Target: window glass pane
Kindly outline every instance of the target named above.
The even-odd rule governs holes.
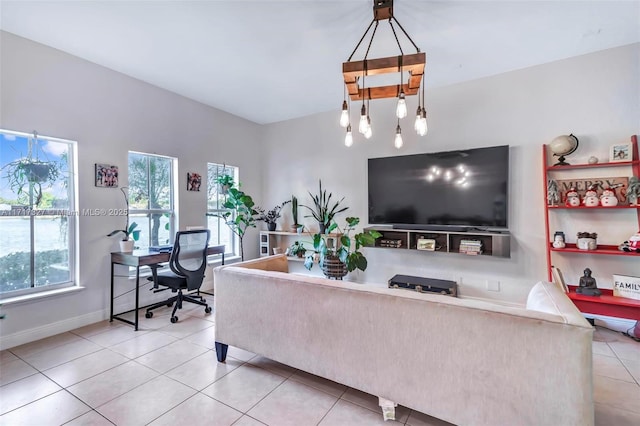
[[[70,271],[68,245],[68,236],[67,217],[37,216],[34,223],[35,263],[35,285],[38,286],[61,283],[70,280]]]
[[[129,175],[129,197],[130,209],[149,209],[149,180],[147,155],[133,153],[129,153],[128,171]]]
[[[170,189],[171,183],[171,163],[169,159],[157,157],[151,157],[149,162],[150,182],[149,197],[150,209],[171,209],[171,193]]]
[[[70,213],[75,210],[74,189],[75,178],[73,174],[74,144],[69,141],[37,135],[0,130],[0,293],[19,291],[16,295],[37,291],[55,284],[73,285],[75,279],[73,275],[73,242],[71,237],[77,218]]]
[[[18,217],[0,216],[0,226],[1,230],[0,239],[0,278],[0,292],[3,293],[23,289],[27,289],[31,287],[30,255],[30,222],[28,217]]]
[[[216,182],[219,176],[227,175],[233,178],[234,185],[237,189],[239,178],[239,168],[222,164],[208,163],[207,190],[208,199],[207,201],[208,227],[211,231],[211,236],[210,245],[217,245],[224,244],[226,253],[231,255],[237,254],[239,250],[236,236],[226,224],[224,219],[213,216],[217,214],[222,214],[226,211],[223,206],[226,195],[223,188]]]
[[[130,223],[138,223],[137,229],[141,231],[135,247],[139,249],[145,249],[151,246],[167,245],[172,244],[173,238],[172,233],[174,228],[172,223],[174,219],[173,204],[173,182],[172,178],[173,158],[137,153],[129,153],[129,188],[130,210]]]

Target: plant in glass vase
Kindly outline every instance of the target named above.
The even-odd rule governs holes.
[[[342,232],[336,222],[332,222],[327,229],[325,233],[316,233],[313,237],[313,245],[315,252],[319,254],[319,265],[327,277],[341,278],[348,273],[358,269],[362,271],[366,270],[368,263],[366,258],[360,250],[363,246],[369,246],[374,245],[376,239],[382,236],[378,231],[373,230],[369,230],[353,234],[353,245],[350,233],[354,230],[361,220],[357,217],[347,217],[345,229]],[[343,234],[340,238],[340,246],[337,247],[333,237],[328,234],[335,230]],[[305,267],[310,270],[313,265],[313,256],[307,256],[305,260]]]
[[[275,231],[276,227],[276,223],[277,219],[281,217],[281,211],[283,207],[287,204],[291,202],[291,200],[287,200],[282,203],[269,210],[265,210],[265,209],[261,207],[257,207],[256,210],[258,214],[257,221],[264,221],[267,225],[269,231]]]
[[[111,232],[106,236],[110,237],[122,233],[123,237],[120,242],[121,252],[128,252],[132,251],[135,243],[139,238],[141,230],[136,230],[138,224],[135,222],[130,223],[129,216],[129,204],[128,195],[126,191],[127,187],[120,188],[124,196],[126,207],[126,221],[124,229],[117,229]]]

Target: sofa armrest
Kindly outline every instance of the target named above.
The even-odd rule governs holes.
[[[549,313],[562,317],[565,323],[573,325],[591,328],[591,326],[573,303],[568,297],[556,284],[541,281],[533,286],[527,298],[526,309],[536,311]]]

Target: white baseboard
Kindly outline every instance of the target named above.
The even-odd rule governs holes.
[[[38,327],[3,336],[0,336],[0,350],[4,350],[65,332],[108,319],[109,315],[108,310],[102,310],[91,313],[75,317]]]
[[[610,317],[598,315],[590,314],[583,314],[587,318],[592,318],[596,320],[596,325],[600,325],[607,328],[617,331],[621,332],[625,332],[635,327],[636,322],[635,320],[625,319],[614,317]]]

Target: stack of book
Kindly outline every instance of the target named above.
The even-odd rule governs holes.
[[[482,242],[477,240],[460,240],[459,252],[462,253],[472,255],[477,255],[482,253]]]
[[[400,248],[402,245],[402,240],[400,239],[383,239],[379,240],[379,246],[382,247]]]

